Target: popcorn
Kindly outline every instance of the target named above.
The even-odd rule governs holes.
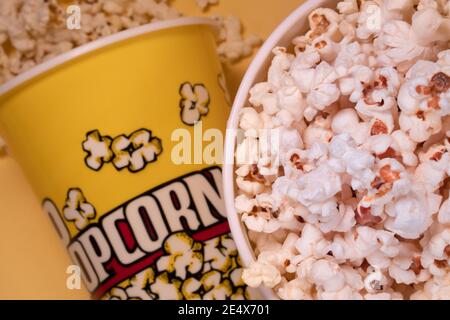
[[[386,221],[385,225],[386,229],[396,233],[402,237],[408,239],[417,239],[424,232],[425,232],[432,223],[432,217],[437,211],[439,207],[440,199],[436,199],[436,196],[427,195],[427,192],[421,188],[417,187],[413,187],[413,190],[408,194],[399,198],[395,203],[389,203],[386,207],[386,212],[390,218]]]
[[[380,0],[363,2],[345,0],[338,3],[338,13],[328,8],[315,9],[309,16],[310,31],[292,40],[293,54],[285,48],[276,47],[266,81],[255,84],[250,91],[249,105],[241,111],[240,127],[244,132],[244,140],[237,146],[236,159],[242,159],[246,150],[249,162],[238,165],[236,172],[237,195],[235,205],[246,227],[257,258],[243,273],[243,281],[252,286],[264,285],[272,289],[283,299],[443,299],[449,296],[450,252],[450,212],[448,182],[450,174],[450,95],[449,4],[445,1]],[[270,129],[280,132],[280,143],[260,148],[260,140],[270,141],[259,132]],[[281,167],[274,165],[272,157],[279,158]]]
[[[365,151],[356,149],[353,142],[348,134],[343,134],[334,137],[330,143],[329,147],[331,156],[334,160],[333,165],[337,171],[346,171],[352,178],[351,183],[352,189],[357,190],[363,188],[368,188],[371,182],[375,177],[373,172],[369,168],[373,166],[375,160],[374,157]]]
[[[196,84],[192,85],[191,83],[187,82],[182,84],[180,88],[180,94],[182,98],[180,101],[181,115],[180,113],[182,122],[186,124],[191,126],[195,124],[200,121],[201,117],[207,115],[209,111],[209,107],[210,99],[209,94],[207,90],[203,84]]]
[[[339,90],[335,83],[337,76],[332,66],[330,66],[327,62],[323,61],[314,68],[303,68],[297,67],[291,71],[292,76],[296,84],[300,89],[301,92],[306,93],[306,107],[304,114],[306,120],[311,121],[316,116],[319,111],[323,111],[325,108],[338,100],[340,95]]]
[[[311,30],[306,34],[306,37],[312,40],[322,35],[326,35],[335,40],[339,40],[340,36],[338,29],[339,15],[333,10],[325,8],[318,8],[313,11],[308,17]]]
[[[410,166],[417,166],[418,162],[417,157],[414,152],[418,144],[413,141],[401,130],[397,130],[392,133],[391,136],[395,142],[394,149],[400,153],[402,157],[402,161],[405,165]]]
[[[245,283],[251,287],[256,288],[262,284],[268,288],[272,288],[278,284],[281,280],[280,274],[277,268],[268,264],[264,264],[256,262],[253,262],[249,267],[243,271],[242,277]]]
[[[435,276],[444,276],[449,273],[445,270],[449,268],[450,258],[450,229],[446,228],[433,236],[425,247],[421,259],[421,263],[423,267],[428,269],[431,274]]]
[[[290,281],[285,284],[285,285],[278,289],[278,294],[282,300],[312,300],[312,296],[310,292],[313,285],[306,281],[297,278]]]
[[[449,40],[449,33],[444,31],[449,22],[448,19],[444,19],[437,11],[431,8],[425,8],[414,13],[411,25],[405,21],[397,20],[390,21],[383,26],[383,34],[380,38],[380,41],[385,48],[380,55],[380,61],[391,65],[395,65],[401,71],[407,70],[417,61],[421,59],[428,60],[433,60],[436,56],[437,52],[445,48],[445,42]]]
[[[240,126],[243,130],[248,131],[252,131],[255,133],[260,129],[262,128],[262,122],[258,113],[254,108],[243,108],[241,111]]]
[[[440,188],[440,187],[447,175],[446,173],[448,169],[450,162],[450,153],[448,153],[446,147],[442,145],[437,144],[430,147],[428,151],[424,153],[419,153],[420,163],[416,169],[415,174],[416,179],[422,183],[429,191],[433,192]]]
[[[176,10],[168,0],[102,0],[88,1],[76,0],[72,3],[56,0],[3,0],[0,5],[0,84],[5,82],[39,64],[84,44],[115,33],[149,23],[178,18],[183,15]],[[210,17],[217,20],[221,27],[218,52],[226,62],[234,62],[252,53],[253,49],[261,43],[261,39],[255,35],[243,36],[241,23],[237,17],[217,17]],[[80,5],[81,13],[81,30],[69,30],[66,25],[66,7],[70,5]],[[199,7],[204,11],[211,5],[217,4],[219,0],[196,0]]]
[[[382,290],[383,290],[383,286],[385,286],[389,283],[387,279],[381,271],[381,270],[374,269],[372,273],[371,271],[364,279],[364,287],[369,294],[378,294],[376,293]]]
[[[411,300],[422,300],[426,299],[435,300],[450,300],[450,277],[448,271],[445,276],[441,277],[434,277],[429,281],[427,281],[423,287],[423,289],[416,292],[411,295]]]
[[[221,57],[225,60],[233,62],[250,55],[254,47],[260,45],[261,40],[257,35],[252,34],[245,38],[242,35],[242,26],[240,20],[235,16],[230,15],[225,17],[221,16],[216,16],[212,17],[220,24],[220,30],[218,52]]]
[[[329,119],[326,119],[321,117],[317,117],[305,130],[303,134],[302,139],[306,147],[312,147],[316,143],[325,142],[323,143],[328,143],[331,139],[333,135],[330,127],[330,123]]]
[[[152,136],[152,131],[145,129],[139,129],[131,134],[130,136],[120,135],[114,138],[107,136],[102,136],[98,130],[91,131],[86,134],[86,139],[82,144],[82,148],[87,154],[85,161],[86,165],[91,169],[97,171],[101,169],[105,163],[112,163],[117,170],[121,170],[127,167],[130,172],[137,172],[142,170],[150,163],[156,161],[158,155],[162,153],[162,144],[160,139]]]
[[[382,8],[374,1],[364,1],[361,6],[358,18],[358,26],[356,30],[356,35],[359,39],[363,40],[367,40],[372,36],[378,34],[381,30],[383,20],[382,12]]]
[[[419,61],[409,70],[407,75],[408,79],[401,87],[398,100],[399,106],[403,112],[400,114],[400,125],[403,130],[409,132],[412,139],[418,142],[422,142],[440,131],[442,127],[441,117],[447,116],[450,112],[448,101],[449,101],[450,77],[444,72],[446,67],[444,60],[442,65],[428,61]],[[442,52],[441,57],[445,56]]]
[[[342,0],[344,1],[340,1],[337,5],[337,10],[342,14],[351,14],[359,12],[359,9],[357,0]]]
[[[211,5],[214,5],[219,3],[219,0],[196,0],[197,5],[200,9],[205,10]]]
[[[126,289],[126,293],[128,298],[129,299],[152,300],[154,297],[150,294],[149,289],[149,285],[155,281],[155,274],[153,268],[148,268],[138,273],[134,277],[129,280],[130,284]]]
[[[343,289],[345,285],[345,278],[343,273],[339,271],[339,266],[335,263],[324,259],[320,259],[313,263],[311,270],[310,279],[321,289],[325,291],[337,292]]]
[[[348,108],[341,110],[335,114],[332,120],[331,128],[334,134],[342,134],[346,133],[350,135],[357,145],[361,145],[369,138],[370,132],[370,125],[362,121],[361,123],[357,113],[354,109]]]
[[[256,195],[261,193],[265,190],[265,186],[263,182],[260,180],[255,180],[258,179],[263,179],[262,176],[255,176],[251,174],[247,175],[249,176],[243,177],[238,177],[236,181],[237,184],[240,189],[248,194],[252,195]]]
[[[68,191],[64,209],[63,208],[63,212],[64,218],[68,221],[73,222],[78,230],[82,230],[92,222],[96,217],[96,211],[92,204],[87,201],[81,190],[76,188],[73,188]]]
[[[433,135],[437,133],[442,130],[441,118],[437,113],[433,112],[426,112],[420,111],[413,115],[410,115],[403,113],[400,114],[399,122],[401,130],[408,134],[411,139],[412,140],[419,143],[423,142],[430,138]]]
[[[305,224],[300,237],[297,241],[295,245],[299,253],[300,253],[299,258],[303,261],[312,256],[316,258],[322,258],[327,254],[330,249],[330,244],[324,237],[323,233],[317,228],[312,224]]]

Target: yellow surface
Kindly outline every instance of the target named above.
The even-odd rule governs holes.
[[[66,290],[66,276],[65,271],[70,262],[61,242],[47,217],[41,212],[39,203],[15,161],[8,159],[0,159],[0,166],[0,282],[0,299],[7,299],[23,298],[28,299],[88,299],[89,297],[85,290]],[[285,0],[276,2],[272,0],[222,0],[220,5],[211,8],[208,13],[233,14],[240,16],[248,32],[254,32],[265,38],[279,22],[293,9],[303,1],[297,0]],[[236,65],[226,66],[226,75],[233,95],[247,66],[251,59],[249,58]],[[185,14],[199,15],[200,11],[193,5],[194,0],[179,0],[174,4]]]

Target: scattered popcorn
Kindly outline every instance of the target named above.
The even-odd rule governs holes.
[[[283,299],[450,299],[450,202],[449,193],[450,163],[450,0],[433,1],[423,0],[367,1],[343,0],[338,3],[336,11],[326,8],[315,9],[309,16],[310,31],[293,39],[294,53],[277,46],[265,82],[256,83],[249,93],[249,103],[241,112],[239,126],[245,137],[236,150],[236,160],[250,160],[236,162],[236,209],[247,229],[257,259],[243,271],[243,281],[252,287],[265,286],[272,289]],[[270,130],[290,134],[278,136],[278,149],[271,152],[280,158],[280,167],[275,170],[266,170],[264,157],[260,156],[258,146],[261,130]]]
[[[252,53],[253,49],[261,44],[261,40],[258,36],[251,34],[246,38],[243,37],[242,32],[242,27],[241,22],[238,17],[230,15],[230,16],[216,16],[211,17],[218,22],[220,26],[220,30],[218,52],[222,59],[226,61],[234,62],[240,59],[248,56]]]
[[[74,0],[69,2],[64,0],[2,0],[0,4],[0,84],[5,82],[41,63],[91,41],[128,29],[149,23],[178,18],[182,16],[172,5],[170,0]],[[252,34],[244,38],[240,20],[235,16],[224,17],[215,16],[211,18],[219,22],[221,29],[221,34],[218,44],[218,52],[225,61],[234,62],[251,54],[254,48],[262,42],[258,36]],[[68,5],[79,5],[81,10],[80,29],[69,29],[66,25],[66,9]],[[202,10],[206,10],[209,6],[217,4],[220,0],[196,0],[198,5]]]
[[[219,0],[196,0],[197,5],[200,9],[205,10],[211,5],[214,5],[219,3]]]

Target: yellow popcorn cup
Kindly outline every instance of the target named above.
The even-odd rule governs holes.
[[[0,128],[13,154],[23,169],[42,203],[43,209],[50,217],[74,262],[74,277],[79,270],[86,286],[94,298],[115,299],[220,299],[249,297],[240,277],[239,256],[230,235],[223,202],[221,168],[210,161],[206,164],[202,158],[202,143],[206,148],[214,135],[221,135],[230,109],[221,65],[217,55],[213,23],[209,19],[183,18],[168,22],[160,22],[125,31],[80,47],[32,69],[0,87]]]

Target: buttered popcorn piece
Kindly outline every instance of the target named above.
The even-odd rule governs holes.
[[[245,137],[236,150],[236,158],[251,160],[239,164],[236,171],[237,196],[235,206],[248,231],[257,259],[243,270],[243,281],[252,287],[263,286],[271,288],[283,299],[448,299],[450,266],[450,213],[449,196],[450,160],[450,19],[450,1],[377,0],[373,1],[344,0],[337,3],[337,11],[326,8],[315,9],[308,17],[310,30],[292,39],[293,51],[280,47],[273,48],[273,58],[265,81],[255,84],[249,93],[249,104],[241,111],[239,127]],[[279,148],[270,152],[280,159],[279,168],[272,168],[267,156],[261,156],[259,145],[262,131],[269,129],[281,131]]]

